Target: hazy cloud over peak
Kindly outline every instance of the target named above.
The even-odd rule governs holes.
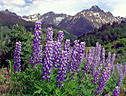
[[[53,11],[57,13],[65,13],[69,15],[75,15],[76,13],[85,9],[89,9],[91,6],[96,5],[97,5],[102,9],[106,11],[110,11],[111,12],[116,16],[121,16],[126,17],[126,0],[0,0],[0,10],[4,10],[7,9],[16,13],[19,15],[23,16],[24,15],[29,15],[37,13],[43,14],[50,11]]]

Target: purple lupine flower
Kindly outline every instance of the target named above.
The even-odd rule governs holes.
[[[79,66],[78,62],[79,64],[80,60],[79,62],[80,59],[80,55],[79,57],[80,54],[79,53],[80,46],[77,42],[76,46],[73,47],[73,51],[77,52],[78,54],[76,54],[76,63],[74,63],[74,70],[77,71]]]
[[[85,54],[85,59],[89,58],[88,57],[88,49]]]
[[[37,30],[41,30],[41,25],[42,23],[38,21],[36,21],[35,24],[35,29]]]
[[[100,58],[101,50],[101,45],[99,43],[98,47],[97,52],[98,50],[97,54],[98,52],[97,57],[98,61],[96,62],[100,62]]]
[[[91,51],[92,55],[93,59],[94,59],[95,53],[94,55],[95,51],[95,48],[92,47],[92,53]]]
[[[116,65],[113,65],[113,70],[114,78],[116,78],[116,74],[114,74],[116,67]]]
[[[72,54],[70,63],[68,67],[68,72],[73,72],[71,73],[75,72],[75,67],[77,64],[77,60],[78,52],[76,51],[72,51]]]
[[[100,76],[102,68],[102,64],[99,65],[101,66],[99,66],[97,71],[95,72],[94,76],[94,80],[91,82],[96,83],[97,83],[98,80]]]
[[[96,66],[97,67],[100,60],[100,54],[101,50],[101,46],[98,42],[96,43],[95,54],[92,67],[92,75],[94,76],[96,70]]]
[[[101,60],[101,64],[103,64],[104,66],[105,62],[105,48],[103,48],[102,51]]]
[[[53,50],[54,48],[53,55],[54,53],[53,60],[53,64],[55,65],[53,65],[56,69],[59,65],[60,59],[60,51],[62,50],[60,46],[61,44],[61,42],[55,41],[52,43],[54,44],[53,47],[54,45]]]
[[[78,52],[79,50],[79,40],[75,40],[74,43],[73,50]]]
[[[121,73],[121,64],[117,63],[116,66],[117,70],[117,74]]]
[[[77,60],[78,60],[76,67],[76,71],[79,71],[84,57],[84,52],[86,43],[85,42],[81,42],[80,45],[78,53],[79,53],[78,56]]]
[[[68,51],[69,53],[70,49],[69,46],[70,48],[70,40],[68,39],[66,39],[64,46],[64,51]]]
[[[68,67],[68,72],[75,72],[78,61],[77,61],[79,50],[80,47],[78,41],[79,43],[79,40],[75,40],[74,43],[74,45],[71,51],[71,59],[70,63]]]
[[[102,77],[100,79],[99,84],[97,85],[99,85],[96,91],[95,90],[95,95],[101,95],[103,92],[103,88],[104,88],[107,81],[110,77],[111,68],[111,64],[109,62],[108,67],[104,67],[107,69],[104,71],[103,70]]]
[[[85,73],[89,72],[92,62],[93,59],[91,55],[91,50],[89,50],[89,54],[87,59],[86,66],[84,70],[84,74],[87,74]]]
[[[59,72],[58,73],[59,75],[57,77],[58,86],[63,86],[62,82],[65,81],[66,73],[66,71],[68,63],[67,55],[68,55],[67,51],[62,50],[62,52],[60,62],[61,63],[59,67]]]
[[[21,50],[21,46],[22,46],[20,41],[15,43],[17,44],[16,45],[14,55],[14,71],[16,72],[17,71],[21,71],[20,67],[22,66],[20,65],[21,59],[20,54]]]
[[[117,83],[116,86],[120,86],[121,83],[124,78],[124,76],[123,72],[121,72]]]
[[[33,47],[33,51],[32,56],[30,60],[30,63],[34,65],[32,67],[36,64],[38,64],[42,62],[41,55],[42,55],[42,51],[41,38],[41,32],[42,34],[41,27],[41,22],[36,22],[35,25],[34,34]]]
[[[67,59],[69,60],[70,56],[70,40],[68,39],[66,39],[64,46],[64,51],[67,51],[68,55],[68,58]],[[69,61],[68,61],[68,62],[69,62]]]
[[[111,51],[110,53],[109,51],[108,56],[106,60],[105,67],[107,67],[110,62],[111,65]]]
[[[114,69],[114,64],[113,66],[114,63],[116,54],[114,53],[112,56],[111,65],[112,63],[112,71],[113,69],[112,73],[113,75]]]
[[[81,42],[80,45],[79,51],[81,60],[81,62],[84,57],[84,52],[86,44],[85,42]]]
[[[51,27],[47,28],[46,38],[46,42],[51,41],[53,41],[53,31]]]
[[[42,45],[40,45],[38,49],[39,49],[38,57],[38,61],[41,62],[42,62]]]
[[[64,35],[63,31],[59,30],[61,31],[58,31],[57,41],[62,42],[63,41],[63,37]]]
[[[111,64],[113,65],[115,60],[116,55],[115,52],[112,56]]]
[[[63,46],[62,43],[64,36],[64,35],[63,31],[60,30],[58,31],[57,40],[55,41],[59,42],[60,42],[59,48],[60,46],[61,50]]]
[[[49,81],[50,76],[49,75],[51,72],[53,65],[53,41],[49,41],[46,43],[45,50],[44,55],[45,53],[44,58],[43,71],[42,76],[42,80],[46,80]]]
[[[99,43],[97,41],[95,49],[94,57],[92,63],[93,61],[92,72],[95,73],[94,70],[95,72],[95,68],[97,65],[96,66],[97,60],[98,51],[97,53],[98,49],[98,45]]]
[[[112,95],[113,96],[118,96],[120,93],[120,87],[118,86],[116,86]]]
[[[119,66],[120,66],[117,62],[116,66],[117,72],[115,73],[119,74]]]
[[[125,63],[121,66],[123,66],[123,70],[122,71],[125,77],[126,75],[126,63]]]

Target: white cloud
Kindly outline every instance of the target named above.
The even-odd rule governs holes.
[[[126,17],[126,0],[102,0],[102,3],[109,7],[110,9],[111,7],[111,12],[112,12],[114,16],[119,16]]]
[[[30,1],[30,3],[27,3],[25,2],[26,0],[18,0],[18,3],[17,0],[0,0],[0,8],[3,9],[9,9],[9,10],[17,13],[22,16],[23,15],[29,15],[37,13],[43,14],[50,11],[53,11],[57,13],[65,13],[69,15],[74,15],[78,12],[85,9],[89,8],[94,5],[96,5],[100,6],[100,8],[104,10],[105,9],[107,11],[111,10],[112,13],[116,16],[126,16],[126,0],[28,0],[26,1]]]
[[[119,4],[121,5],[117,5],[113,10],[114,11],[112,11],[115,16],[121,16],[126,17],[126,5],[124,4]]]
[[[53,11],[57,13],[65,13],[70,15],[74,15],[78,12],[84,9],[85,8],[86,8],[91,4],[96,5],[96,1],[98,0],[34,0],[30,6],[29,7],[25,7],[24,10],[24,11],[26,14],[29,9],[29,14],[31,14],[38,13],[43,14],[50,11]],[[79,8],[81,7],[82,9]]]
[[[4,5],[10,5],[17,6],[21,6],[25,5],[25,0],[17,0],[19,1],[15,0],[3,0],[0,2]]]

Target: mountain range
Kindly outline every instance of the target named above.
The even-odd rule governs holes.
[[[11,12],[7,9],[4,11],[0,11],[0,25],[5,25],[11,27],[15,24],[18,24],[28,26],[33,26],[34,24],[34,22],[23,20],[22,17],[17,15],[16,13],[12,12]]]
[[[112,24],[113,22],[117,22],[119,23],[124,20],[126,20],[125,18],[121,17],[117,17],[113,16],[113,14],[109,12],[106,12],[98,7],[96,4],[89,9],[85,9],[80,12],[79,12],[73,16],[72,16],[65,14],[59,14],[52,12],[53,11],[40,15],[40,13],[35,14],[27,16],[22,16],[15,15],[17,14],[9,11],[10,10],[1,11],[0,14],[0,22],[10,24],[19,23],[28,26],[33,26],[35,21],[40,21],[45,24],[47,25],[54,26],[62,28],[66,30],[72,34],[79,36],[86,32],[92,31],[97,28],[99,28],[104,24],[108,24],[108,23]]]

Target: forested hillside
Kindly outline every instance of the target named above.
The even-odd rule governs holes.
[[[29,49],[32,43],[31,39],[33,36],[34,27],[32,28],[29,27],[29,29],[32,31],[25,30],[27,29],[23,26],[14,25],[11,29],[7,26],[0,26],[0,66],[1,64],[0,68],[2,66],[8,66],[8,64],[7,60],[12,59],[13,59],[13,51],[11,50],[14,50],[14,46],[15,42],[19,40],[24,42],[24,46],[29,45],[29,47],[27,49],[26,54],[28,50],[28,52],[32,51]],[[67,39],[69,38],[69,40],[70,38],[72,43],[77,37],[76,36],[71,34],[65,30],[63,29],[54,27],[53,29],[54,35],[53,37],[56,38],[57,36],[58,30],[60,30],[64,31],[64,38]],[[48,26],[49,28],[49,25],[47,26],[48,25],[44,26],[46,25],[42,26],[42,32],[43,32],[42,36],[43,47],[45,43],[43,41],[45,41],[47,29]],[[26,60],[25,58],[25,62],[27,59],[27,64],[28,62],[28,58],[29,60],[28,56]],[[16,30],[13,30],[14,29]]]
[[[107,52],[106,53],[110,52],[108,51],[116,53],[117,59],[116,57],[116,62],[121,63],[122,63],[126,62],[126,54],[125,56],[126,52],[126,22],[124,21],[123,21],[119,24],[115,22],[112,25],[108,24],[103,25],[100,29],[96,29],[92,32],[88,32],[77,38],[81,40],[79,41],[85,41],[87,46],[89,47],[91,46],[95,46],[95,42],[98,42],[104,46]]]
[[[106,44],[107,44],[116,40],[118,40],[122,38],[126,38],[126,22],[124,21],[123,21],[119,24],[115,22],[111,25],[110,24],[106,24],[101,27],[101,28],[93,30],[95,31],[85,33],[81,36],[77,38],[80,39],[82,41],[86,41],[88,47],[89,46],[95,46],[95,42],[98,42],[103,45]]]

